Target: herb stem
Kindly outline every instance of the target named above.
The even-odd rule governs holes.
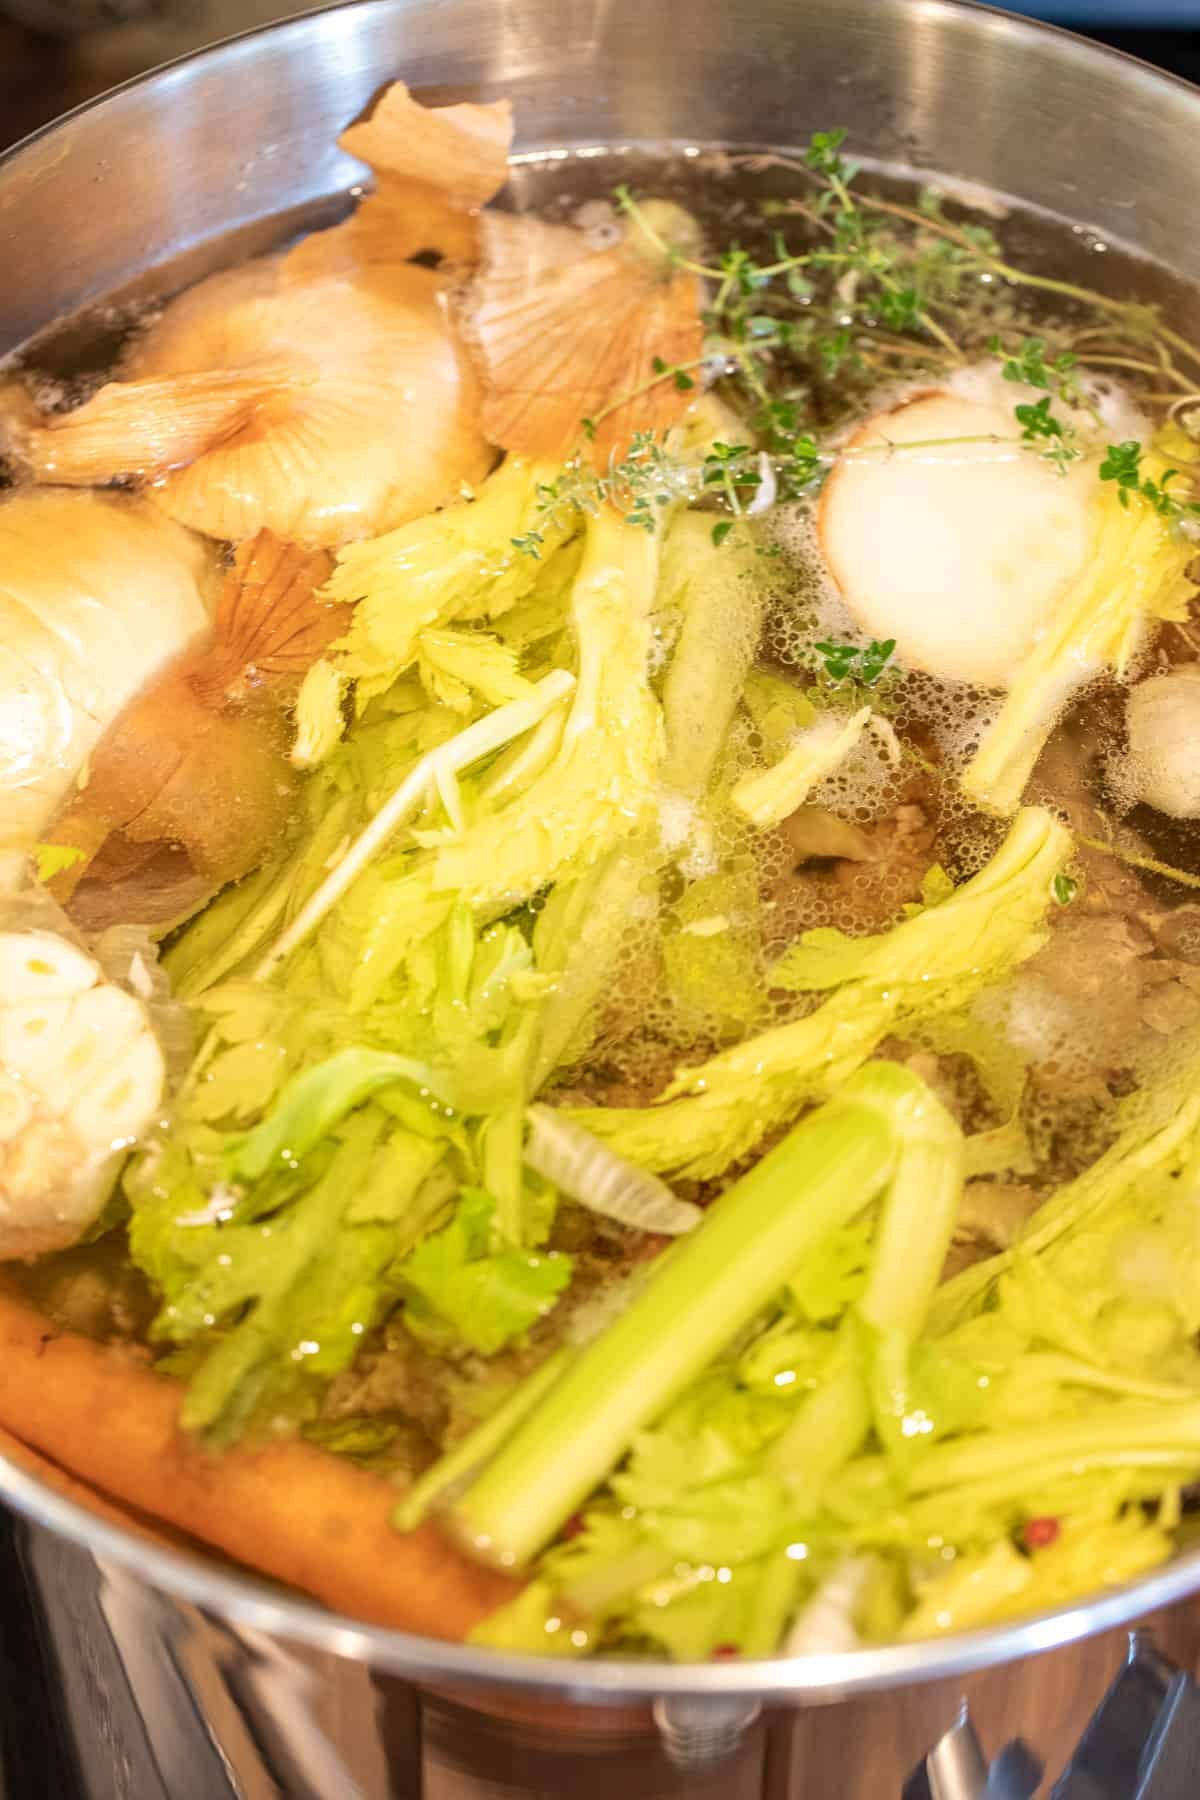
[[[1155,859],[1123,849],[1112,841],[1080,835],[1077,841],[1084,846],[1110,856],[1126,865],[1160,875],[1181,885],[1200,890],[1200,876],[1179,869]]]
[[[1090,367],[1119,367],[1136,372],[1155,375],[1164,374],[1176,383],[1183,392],[1192,393],[1194,385],[1180,372],[1162,365],[1120,355],[1098,354],[1082,351],[1079,355],[1080,364]]]

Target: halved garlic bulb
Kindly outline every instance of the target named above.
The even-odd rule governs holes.
[[[68,792],[103,731],[144,684],[207,628],[216,572],[208,549],[144,502],[113,496],[48,491],[22,493],[0,501],[0,844],[26,846],[37,837]]]
[[[466,294],[459,317],[484,380],[483,427],[490,441],[512,452],[559,462],[581,443],[585,419],[597,422],[592,444],[599,459],[627,450],[634,431],[661,432],[678,421],[692,397],[661,370],[697,363],[702,345],[699,281],[664,256],[658,231],[652,241],[637,224],[628,225],[620,243],[608,250],[592,250],[584,230],[491,211],[481,216],[482,267]],[[697,229],[690,216],[673,207],[660,216],[669,242],[686,236],[690,250]]]
[[[55,932],[40,930],[0,930],[0,1259],[39,1255],[75,1242],[103,1208],[122,1154],[152,1121],[165,1089],[165,1060],[145,1006],[137,997],[106,979],[98,963]]]
[[[1054,611],[1055,602],[1087,559],[1093,524],[1094,463],[1082,462],[1063,476],[1021,444],[1011,406],[935,389],[870,418],[850,439],[822,494],[818,523],[823,554],[844,601],[864,631],[880,639],[895,638],[899,662],[912,669],[995,689],[1011,686],[1027,651]]]

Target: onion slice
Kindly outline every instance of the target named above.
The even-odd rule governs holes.
[[[645,1232],[674,1236],[690,1231],[703,1217],[700,1207],[678,1198],[662,1180],[624,1159],[581,1126],[553,1108],[537,1103],[526,1110],[529,1131],[523,1156],[528,1165],[585,1209]]]

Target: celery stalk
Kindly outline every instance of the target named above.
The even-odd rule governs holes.
[[[836,1366],[802,1406],[765,1458],[768,1470],[785,1476],[806,1508],[815,1507],[826,1483],[856,1454],[870,1432],[873,1398],[881,1426],[894,1424],[904,1410],[904,1378],[909,1348],[923,1328],[953,1235],[963,1188],[965,1154],[962,1134],[952,1116],[926,1088],[915,1082],[907,1093],[898,1093],[893,1112],[898,1152],[875,1242],[867,1288],[856,1309],[872,1340],[864,1362],[861,1333],[853,1313],[843,1324]],[[869,1068],[859,1080],[877,1073]]]
[[[804,1255],[859,1213],[888,1179],[894,1157],[891,1113],[896,1099],[919,1083],[904,1070],[881,1063],[852,1080],[839,1098],[808,1118],[719,1199],[693,1234],[679,1241],[666,1265],[604,1334],[584,1349],[447,1516],[454,1533],[479,1557],[509,1567],[527,1564],[619,1460],[637,1431],[654,1419],[767,1302]]]
[[[1120,1103],[1118,1137],[1097,1161],[1059,1189],[1037,1210],[1008,1249],[963,1270],[941,1289],[931,1311],[930,1328],[936,1335],[952,1329],[981,1305],[987,1292],[1020,1255],[1044,1255],[1076,1229],[1097,1219],[1109,1207],[1156,1178],[1178,1172],[1195,1152],[1200,1133],[1200,1034],[1192,1033],[1172,1048],[1172,1066],[1164,1077],[1138,1090]]]
[[[871,1408],[868,1387],[851,1333],[843,1331],[836,1353],[836,1366],[801,1404],[794,1417],[764,1457],[764,1469],[785,1478],[800,1515],[817,1513],[826,1484],[861,1450],[871,1427]]]
[[[398,1530],[411,1531],[421,1524],[434,1504],[487,1460],[557,1379],[571,1354],[564,1349],[555,1352],[528,1378],[520,1382],[495,1411],[455,1444],[418,1478],[392,1513],[392,1523]]]
[[[778,762],[764,771],[743,777],[732,790],[731,803],[754,824],[764,829],[781,822],[803,805],[816,785],[836,770],[856,746],[871,720],[871,707],[862,707],[852,715],[832,714],[822,717],[804,732]]]
[[[956,1224],[964,1178],[964,1140],[957,1123],[930,1091],[922,1087],[900,1102],[897,1108],[898,1156],[883,1210],[867,1289],[857,1308],[862,1318],[879,1332],[898,1332],[911,1341],[921,1332],[943,1269]]]
[[[491,1114],[485,1123],[481,1136],[483,1184],[496,1201],[494,1231],[503,1242],[518,1245],[525,1242],[522,1211],[522,1148],[524,1125],[523,1109],[519,1104],[506,1106]]]
[[[1015,810],[1055,721],[1078,688],[1110,666],[1123,675],[1137,649],[1147,619],[1186,618],[1189,587],[1185,573],[1195,547],[1188,539],[1174,537],[1166,520],[1144,505],[1127,508],[1125,493],[1106,492],[1096,502],[1098,524],[1091,555],[1057,601],[1052,618],[1031,644],[995,722],[990,726],[962,778],[962,789],[978,804],[1004,814]],[[1163,457],[1148,453],[1142,467],[1161,483],[1168,468]]]
[[[695,798],[705,793],[741,696],[760,635],[765,589],[757,569],[752,531],[741,523],[719,548],[711,542],[711,520],[705,513],[684,512],[672,524],[665,540],[657,604],[662,607],[680,606],[684,620],[662,689],[665,750],[662,775],[665,788]]]
[[[1071,1420],[1056,1418],[1043,1423],[984,1433],[930,1446],[910,1473],[910,1484],[913,1494],[928,1493],[1010,1476],[1028,1488],[1032,1471],[1045,1482],[1055,1474],[1082,1473],[1091,1469],[1133,1467],[1193,1459],[1200,1457],[1200,1400],[1183,1403],[1111,1405],[1082,1411]]]
[[[576,687],[575,678],[567,671],[556,668],[542,678],[527,696],[502,704],[417,760],[309,898],[272,947],[253,968],[253,979],[265,981],[317,928],[365,868],[423,805],[431,791],[534,727]]]

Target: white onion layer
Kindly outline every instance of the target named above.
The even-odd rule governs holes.
[[[645,1232],[679,1236],[696,1226],[703,1214],[698,1206],[679,1199],[663,1181],[622,1158],[585,1129],[548,1106],[534,1105],[526,1110],[529,1131],[524,1153],[526,1163],[585,1209]]]

